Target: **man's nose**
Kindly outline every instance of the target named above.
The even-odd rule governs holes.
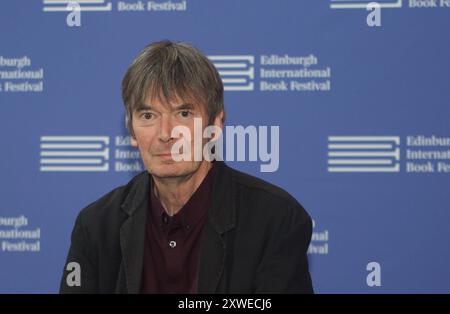
[[[172,129],[172,122],[170,116],[163,116],[160,121],[161,121],[160,126],[159,139],[164,142],[167,142],[171,140],[172,139],[171,135]]]

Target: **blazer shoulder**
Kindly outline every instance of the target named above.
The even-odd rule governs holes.
[[[121,206],[129,194],[133,192],[141,182],[146,172],[144,171],[135,176],[127,183],[123,185],[117,187],[103,195],[99,198],[86,206],[79,213],[79,217],[83,222],[88,224],[97,221],[107,220],[112,216],[118,216],[121,210]]]
[[[282,188],[259,178],[235,169],[230,168],[232,172],[233,179],[236,184],[236,189],[244,192],[246,199],[252,199],[258,204],[276,209],[276,213],[280,214],[283,209],[287,212],[284,214],[295,215],[303,221],[311,220],[310,216],[298,200],[288,192]]]

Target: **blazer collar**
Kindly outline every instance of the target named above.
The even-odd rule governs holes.
[[[199,293],[214,293],[224,269],[225,259],[225,243],[223,234],[235,227],[236,212],[235,195],[235,187],[232,170],[222,161],[215,161],[216,170],[213,181],[211,203],[208,209],[207,220],[201,238],[197,285]],[[122,210],[129,216],[122,225],[120,231],[120,239],[127,289],[128,293],[139,293],[142,273],[146,219],[149,197],[150,174],[146,170],[137,176],[131,186],[127,196],[121,206]]]

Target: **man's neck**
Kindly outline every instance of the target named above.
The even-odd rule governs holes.
[[[211,162],[202,161],[197,171],[184,177],[170,178],[164,178],[152,177],[155,184],[153,192],[160,201],[166,212],[170,216],[174,215],[184,206],[200,185],[208,173],[212,166]]]

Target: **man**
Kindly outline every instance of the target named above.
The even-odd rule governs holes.
[[[132,145],[139,148],[146,170],[136,176],[127,184],[117,188],[83,209],[77,218],[72,234],[71,244],[60,287],[62,293],[313,293],[306,252],[311,239],[312,225],[309,215],[295,199],[282,189],[256,178],[230,168],[222,161],[204,157],[179,159],[180,155],[192,157],[196,148],[189,136],[176,138],[172,130],[179,127],[194,133],[194,119],[202,119],[202,131],[209,125],[222,129],[224,119],[223,84],[217,71],[210,61],[195,48],[187,44],[164,41],[148,45],[128,68],[122,83],[122,95],[126,111],[127,127],[132,137]],[[178,149],[173,148],[180,143],[189,144]],[[206,145],[208,139],[203,139],[201,145]]]

